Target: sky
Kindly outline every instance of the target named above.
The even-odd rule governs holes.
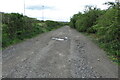
[[[79,12],[84,12],[85,6],[88,5],[93,5],[98,7],[99,8],[103,9],[107,9],[108,6],[107,5],[103,5],[103,3],[110,1],[114,2],[116,0],[0,0],[0,12],[11,13],[18,13],[23,14],[29,17],[36,18],[39,20],[47,20],[62,21],[70,21],[70,19],[73,15],[78,13]]]

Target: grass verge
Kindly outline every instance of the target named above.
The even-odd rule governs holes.
[[[88,37],[94,42],[108,54],[106,54],[108,57],[109,58],[115,63],[119,65],[120,65],[120,57],[117,56],[112,53],[117,52],[114,50],[112,50],[105,46],[110,46],[110,44],[104,43],[100,43],[98,38],[100,38],[95,34],[94,34],[82,32],[82,34]],[[119,54],[120,50],[117,51]]]

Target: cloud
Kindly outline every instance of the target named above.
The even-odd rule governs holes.
[[[43,10],[47,9],[52,10],[54,9],[54,7],[48,6],[39,5],[35,5],[33,6],[29,6],[25,9],[36,10],[40,10],[45,9]]]
[[[25,15],[29,16],[30,17],[36,18],[40,20],[42,19],[43,14],[44,12],[44,19],[46,20],[50,19],[48,20],[63,21],[68,21],[70,20],[70,16],[71,17],[75,14],[79,12],[83,12],[85,8],[85,5],[97,5],[97,7],[102,9],[106,9],[108,6],[102,4],[109,1],[116,1],[114,0],[1,0],[0,3],[0,11],[3,12],[12,13],[10,12],[20,13],[24,13],[24,2],[25,4]],[[44,6],[44,10],[41,9],[43,9],[42,6],[43,4]]]

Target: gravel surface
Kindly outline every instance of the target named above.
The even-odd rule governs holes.
[[[48,32],[31,39],[29,39],[21,43],[11,46],[6,49],[2,51],[2,77],[5,78],[118,78],[118,65],[113,63],[110,59],[107,58],[106,53],[95,44],[88,38],[81,34],[75,30],[70,28],[69,26],[64,26],[66,27],[63,27],[54,31]]]

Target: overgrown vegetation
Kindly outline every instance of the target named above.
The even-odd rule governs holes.
[[[34,37],[32,36],[37,36],[35,35],[50,31],[54,29],[56,29],[64,25],[66,24],[64,22],[60,22],[50,21],[51,20],[47,21],[40,21],[34,18],[26,17],[28,16],[23,16],[22,14],[14,13],[9,14],[7,13],[2,13],[2,47],[4,48],[8,46],[19,42],[24,40],[25,39]]]
[[[119,61],[120,64],[120,37],[119,38],[120,34],[120,3],[118,2],[108,2],[104,4],[109,5],[109,8],[105,10],[102,10],[97,8],[93,6],[87,6],[84,12],[84,13],[79,12],[79,13],[74,15],[71,19],[70,24],[71,27],[76,29],[81,32],[85,32],[90,34],[94,34],[95,38],[98,42],[100,46],[101,47],[108,52],[110,56],[114,56],[114,58],[119,59],[115,61]]]

